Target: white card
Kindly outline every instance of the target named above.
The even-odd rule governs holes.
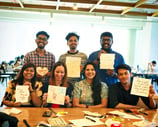
[[[48,86],[48,90],[47,103],[52,103],[57,104],[64,105],[66,91],[66,87],[62,87],[50,85]]]
[[[30,95],[29,88],[29,86],[27,85],[19,85],[17,86],[16,87],[16,91],[15,95],[16,101],[17,102],[27,103]]]
[[[80,72],[81,58],[79,57],[66,57],[66,64],[68,73],[68,77],[80,77]]]
[[[151,83],[151,79],[147,79],[138,77],[134,77],[132,86],[131,90],[131,94],[141,96],[148,97],[149,95],[149,90]]]
[[[100,69],[114,69],[114,66],[115,54],[110,54],[102,53],[100,57]]]

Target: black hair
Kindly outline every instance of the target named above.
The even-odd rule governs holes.
[[[156,64],[156,61],[154,60],[153,59],[152,64]]]
[[[118,72],[118,70],[121,69],[125,69],[129,71],[130,73],[131,71],[131,67],[129,65],[125,64],[121,64],[117,66],[115,70],[117,74]]]
[[[69,32],[65,38],[67,41],[71,38],[69,37],[76,36],[78,41],[79,41],[80,36],[73,32],[70,33]]]
[[[16,78],[17,79],[12,80],[12,83],[15,83],[15,85],[19,84],[17,85],[23,85],[24,81],[24,77],[23,74],[24,70],[25,70],[30,67],[33,67],[34,69],[34,75],[32,79],[31,78],[32,88],[35,89],[36,77],[36,66],[32,63],[27,63],[25,64],[24,64],[22,68],[18,74]]]
[[[100,35],[100,39],[103,39],[101,38],[106,36],[109,37],[113,40],[113,36],[111,32],[104,32]]]
[[[85,77],[86,79],[85,72],[87,65],[92,65],[94,67],[96,74],[94,78],[93,77],[92,88],[93,94],[92,92],[92,97],[94,101],[94,105],[102,104],[101,103],[101,88],[102,86],[99,78],[99,74],[97,73],[97,69],[96,65],[92,62],[87,62],[84,67],[83,70],[84,74],[83,72],[84,79]]]
[[[49,38],[49,36],[47,32],[43,31],[39,31],[36,35],[36,39],[40,34],[41,36],[41,34],[46,36],[48,40]]]

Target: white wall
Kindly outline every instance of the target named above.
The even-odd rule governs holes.
[[[37,32],[43,30],[47,31],[50,35],[49,42],[45,49],[53,53],[56,57],[56,61],[58,60],[59,56],[67,51],[68,47],[65,38],[68,32],[77,32],[80,36],[80,40],[78,48],[80,52],[85,52],[88,57],[90,53],[96,50],[100,49],[100,45],[99,38],[101,33],[105,31],[109,31],[113,33],[114,37],[114,41],[112,49],[120,53],[124,56],[126,63],[127,63],[133,66],[140,65],[144,66],[148,61],[150,54],[151,50],[149,51],[150,47],[151,37],[151,23],[147,23],[142,21],[127,19],[104,17],[104,21],[103,18],[98,16],[86,16],[78,15],[58,14],[40,13],[12,12],[8,11],[8,12],[4,11],[3,13],[0,13],[0,31],[1,39],[0,48],[1,46],[0,55],[0,62],[4,60],[8,62],[10,60],[14,60],[15,57],[24,54],[24,55],[28,52],[36,49],[35,36]],[[153,40],[154,46],[157,46]]]

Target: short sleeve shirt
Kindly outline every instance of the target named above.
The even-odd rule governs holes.
[[[80,82],[76,82],[74,87],[73,94],[73,98],[78,98],[80,103],[80,104],[93,105],[95,104],[93,103],[94,101],[92,97],[92,92],[93,92],[91,87],[91,83],[90,85],[86,80],[86,79],[82,80]],[[101,99],[104,99],[108,97],[108,89],[105,83],[101,82],[102,86],[101,84],[102,88],[101,86]]]

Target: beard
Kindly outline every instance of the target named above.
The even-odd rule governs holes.
[[[44,49],[45,45],[42,43],[38,43],[38,48],[40,49]]]
[[[104,45],[106,44],[102,44],[102,50],[106,51],[107,53],[111,52],[111,45],[108,44],[108,48],[104,48]]]
[[[43,49],[44,49],[45,46],[38,46],[38,48]]]
[[[74,46],[70,48],[73,50],[76,50],[76,46]]]

